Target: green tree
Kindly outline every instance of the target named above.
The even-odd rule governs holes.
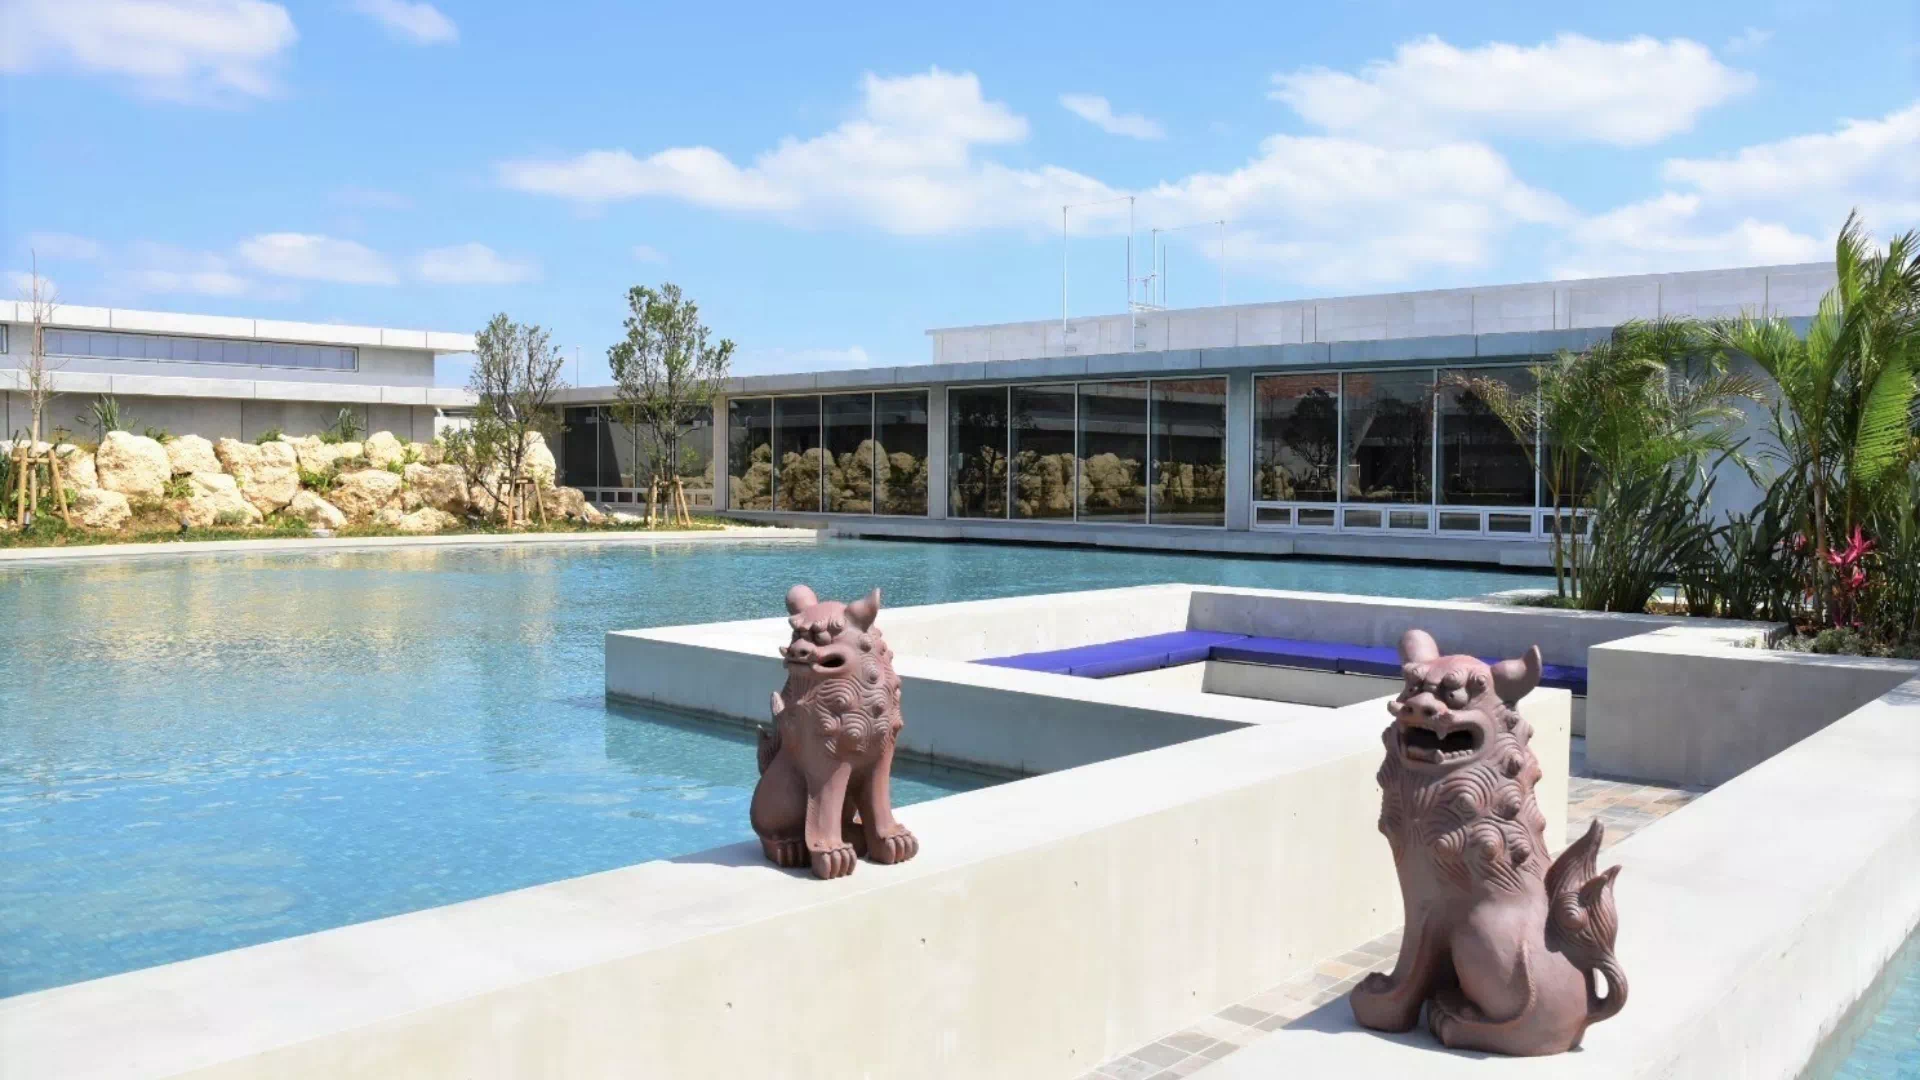
[[[636,432],[636,465],[638,456],[638,429],[643,426],[653,432],[649,468],[656,483],[663,477],[672,477],[677,492],[682,459],[681,440],[710,407],[728,373],[735,346],[729,338],[713,342],[709,328],[699,320],[698,307],[673,283],[665,283],[658,289],[637,285],[628,291],[629,314],[625,321],[626,338],[609,348],[608,356],[617,391],[616,417]]]
[[[1584,523],[1574,525],[1575,514],[1610,509],[1617,519],[1687,510],[1689,522],[1699,517],[1710,492],[1707,463],[1715,459],[1740,461],[1740,401],[1759,399],[1760,381],[1731,371],[1700,325],[1686,320],[1666,319],[1623,323],[1604,340],[1579,353],[1564,350],[1530,369],[1536,386],[1528,391],[1491,377],[1459,378],[1509,429],[1544,477],[1552,512],[1556,583],[1559,594],[1585,606],[1634,610],[1641,583],[1674,573],[1673,565],[1648,567],[1647,559],[1669,560],[1679,548],[1672,544],[1647,545],[1626,519],[1595,529],[1590,540]],[[1593,551],[1594,546],[1631,543],[1634,549]],[[1612,581],[1588,581],[1595,572],[1607,574]],[[1689,530],[1685,542],[1696,542],[1700,532]]]
[[[1836,538],[1872,527],[1872,518],[1903,496],[1916,451],[1916,380],[1920,375],[1920,239],[1913,231],[1894,238],[1884,251],[1874,250],[1856,213],[1849,216],[1836,241],[1836,286],[1824,297],[1804,338],[1785,319],[1748,317],[1714,324],[1711,337],[1726,350],[1746,356],[1770,376],[1778,389],[1770,409],[1771,450],[1789,479],[1808,494],[1801,525],[1814,544],[1811,583],[1816,619],[1822,619],[1835,599],[1827,559]]]
[[[548,331],[536,325],[519,325],[503,313],[496,315],[476,337],[475,361],[468,385],[477,400],[469,426],[447,437],[448,459],[461,466],[471,486],[479,487],[491,501],[493,512],[515,522],[521,511],[514,497],[516,480],[529,479],[528,461],[534,442],[559,431],[558,411],[551,404],[554,395],[566,385],[561,375],[563,360],[550,346]]]

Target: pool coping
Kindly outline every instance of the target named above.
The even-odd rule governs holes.
[[[343,538],[329,537],[129,543],[85,546],[0,549],[0,565],[71,561],[218,554],[284,553],[321,550],[348,551],[406,547],[442,547],[559,544],[653,545],[667,543],[757,540],[785,542],[812,542],[820,537],[818,530],[787,528],[744,528],[729,526],[716,530],[682,530],[643,532],[504,533]]]

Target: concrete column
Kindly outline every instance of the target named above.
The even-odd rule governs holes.
[[[730,494],[728,447],[729,440],[727,399],[723,396],[716,396],[712,401],[713,421],[711,429],[713,444],[711,457],[714,475],[714,508],[716,512],[728,509]]]
[[[928,508],[930,518],[941,519],[948,517],[949,499],[949,430],[947,388],[944,384],[929,386],[928,417]]]
[[[1253,376],[1251,371],[1235,370],[1229,372],[1227,378],[1227,418],[1226,431],[1228,474],[1228,486],[1226,508],[1226,527],[1232,531],[1249,531],[1251,526],[1251,506],[1254,490]]]

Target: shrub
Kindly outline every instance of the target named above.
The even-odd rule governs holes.
[[[333,469],[317,472],[310,471],[303,468],[298,470],[300,485],[317,493],[324,494],[332,490],[337,479],[338,472]]]
[[[390,461],[383,467],[388,471],[394,475],[404,477],[407,462],[403,461]]]
[[[146,437],[164,445],[172,440],[174,436],[166,428],[149,426],[144,429],[143,433]]]
[[[235,510],[221,511],[215,518],[214,524],[223,527],[238,527],[248,525],[248,517],[245,513]]]
[[[338,412],[332,426],[321,436],[324,441],[334,444],[356,441],[365,430],[358,416],[351,407],[342,407]]]
[[[191,498],[192,488],[190,476],[180,475],[169,479],[163,487],[163,498],[170,500],[179,500]]]
[[[261,445],[282,439],[283,433],[281,429],[276,427],[267,429],[259,434],[254,441],[256,444]]]

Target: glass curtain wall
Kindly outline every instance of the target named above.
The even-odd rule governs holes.
[[[776,464],[774,508],[780,510],[818,512],[822,507],[822,493],[824,472],[821,439],[821,402],[818,396],[775,398],[773,402],[773,456]]]
[[[1148,382],[1079,383],[1078,409],[1079,449],[1078,517],[1082,520],[1141,524],[1147,520]]]
[[[1225,378],[1183,380],[1156,380],[1151,383],[1152,468],[1150,520],[1157,524],[1225,526],[1226,489],[1226,382]]]
[[[1343,376],[1344,495],[1347,502],[1392,503],[1426,503],[1431,501],[1434,372],[1429,368],[1400,371],[1351,373]]]
[[[730,508],[746,510],[784,510],[862,514],[926,515],[927,509],[927,391],[921,390],[877,394],[859,393],[728,399]],[[711,472],[711,455],[698,456],[683,449],[682,475],[690,491]],[[682,440],[684,448],[711,438],[710,429],[698,427]]]
[[[1008,387],[950,390],[949,395],[949,460],[950,515],[957,518],[1003,518],[1007,516]]]
[[[1011,388],[1012,515],[1019,519],[1070,519],[1074,516],[1075,466],[1075,396],[1073,384],[1054,386],[1023,386]]]
[[[774,474],[772,451],[772,400],[765,398],[728,400],[729,426],[729,507],[743,510],[769,510],[773,508]]]
[[[1440,379],[1438,426],[1440,465],[1439,502],[1443,504],[1497,507],[1532,507],[1536,498],[1533,448],[1523,446],[1474,389],[1474,383],[1480,379],[1506,388],[1507,392],[1525,399],[1534,393],[1536,382],[1530,370],[1523,368],[1447,370]]]
[[[883,514],[925,516],[928,512],[928,396],[926,391],[875,393],[873,408],[876,442],[875,493],[876,511]]]
[[[1339,376],[1333,373],[1260,377],[1255,380],[1256,464],[1256,500],[1318,502],[1334,502],[1339,445]]]
[[[558,467],[560,485],[592,489],[600,484],[597,466],[600,430],[598,408],[588,407],[566,407],[562,417],[563,429],[559,442]]]
[[[876,449],[873,439],[873,394],[824,395],[824,426],[827,475],[824,491],[826,512],[870,514],[873,510]]]

